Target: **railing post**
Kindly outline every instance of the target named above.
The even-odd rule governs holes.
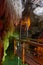
[[[25,62],[25,42],[23,42],[22,51],[22,61],[24,65]]]
[[[14,55],[16,55],[17,46],[16,45],[16,40],[14,40]]]

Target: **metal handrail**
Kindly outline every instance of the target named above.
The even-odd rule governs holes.
[[[43,44],[36,41],[35,40],[31,41],[33,39],[26,39],[28,40],[22,39],[13,39],[20,42],[24,42],[29,44],[35,46],[43,47]]]

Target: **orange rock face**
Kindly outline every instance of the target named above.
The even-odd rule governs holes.
[[[3,16],[5,9],[5,5],[4,7],[5,3],[5,0],[0,0],[0,17]]]
[[[3,23],[1,22],[3,22],[0,18],[0,32],[3,28]]]
[[[2,40],[0,38],[0,63],[1,63],[3,55],[4,49]]]
[[[42,43],[43,45],[43,36],[38,38],[38,42]]]

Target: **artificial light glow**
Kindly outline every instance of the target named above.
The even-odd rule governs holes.
[[[30,17],[27,18],[25,18],[21,23],[21,25],[25,25],[26,24],[29,29],[31,23],[30,22]]]
[[[27,25],[29,29],[30,26],[30,18],[27,19]]]

